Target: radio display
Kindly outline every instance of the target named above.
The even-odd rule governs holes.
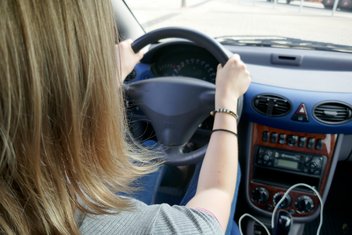
[[[292,161],[281,159],[277,159],[277,164],[276,164],[277,166],[296,170],[298,169],[298,162]]]

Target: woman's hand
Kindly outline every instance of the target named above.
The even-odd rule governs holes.
[[[237,100],[240,96],[244,94],[248,88],[251,81],[250,75],[245,65],[241,59],[239,55],[235,54],[228,60],[224,67],[219,64],[217,69],[216,84],[215,108],[225,108],[233,110],[236,110],[237,104]]]
[[[131,47],[132,41],[133,40],[129,39],[119,43],[116,47],[117,47],[117,52],[118,62],[120,67],[121,77],[123,81],[126,78],[129,73],[131,73],[136,64],[142,59],[144,54],[143,54],[142,50],[137,53],[134,52]]]

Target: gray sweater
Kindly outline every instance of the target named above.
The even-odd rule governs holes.
[[[135,206],[134,210],[120,212],[115,214],[105,215],[87,215],[80,219],[80,233],[86,235],[111,234],[126,234],[130,235],[147,234],[180,234],[184,235],[189,234],[207,234],[211,235],[224,233],[221,228],[216,218],[209,213],[202,210],[191,209],[184,206],[170,206],[166,204],[154,205],[149,206],[139,201],[131,199]]]

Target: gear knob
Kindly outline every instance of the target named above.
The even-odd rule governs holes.
[[[272,235],[288,235],[290,231],[292,222],[292,217],[290,213],[285,210],[280,210],[276,213],[275,224],[275,228],[274,226]]]

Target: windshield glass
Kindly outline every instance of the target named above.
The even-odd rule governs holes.
[[[268,46],[274,46],[286,44],[291,44],[296,47],[316,49],[329,49],[338,47],[338,51],[352,52],[352,0],[339,0],[334,7],[334,0],[311,0],[307,1],[291,0],[166,0],[155,0],[151,1],[139,0],[125,0],[143,27],[147,31],[162,27],[173,26],[191,27],[212,36],[217,37],[225,43],[231,43],[257,46],[261,44]]]

